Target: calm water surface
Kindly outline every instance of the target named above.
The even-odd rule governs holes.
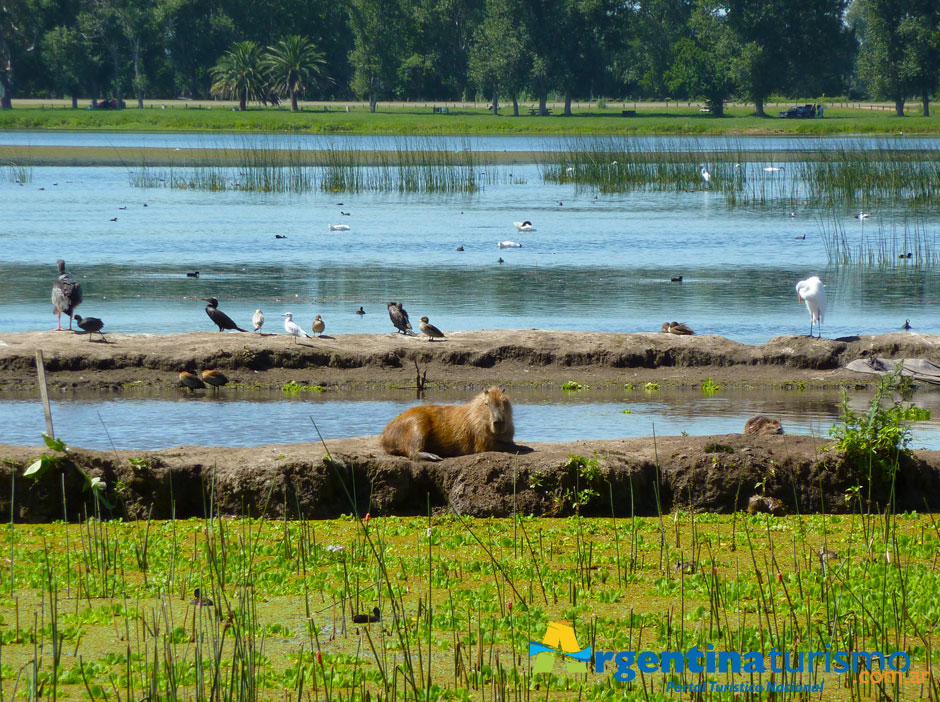
[[[56,434],[75,447],[103,449],[152,449],[181,445],[240,446],[317,441],[311,416],[326,439],[378,434],[394,416],[419,402],[404,392],[322,393],[305,393],[288,397],[280,392],[238,393],[224,391],[216,398],[211,393],[190,395],[183,390],[152,396],[94,394],[54,396],[51,403]],[[722,390],[710,397],[697,390],[664,389],[655,392],[616,390],[570,392],[511,389],[518,442],[619,438],[658,435],[741,433],[746,420],[759,413],[780,418],[787,434],[806,434],[828,439],[829,428],[839,417],[840,394],[831,390],[776,390],[760,391]],[[0,400],[0,443],[37,444],[45,427],[41,405],[35,396],[7,393]],[[915,423],[913,446],[940,449],[940,419]],[[940,418],[940,390],[917,391],[914,400]],[[468,398],[466,392],[429,393],[426,402],[463,402]],[[851,406],[856,412],[866,410],[871,392],[858,392],[851,395]]]
[[[720,194],[710,192],[603,194],[543,183],[537,166],[518,166],[479,193],[467,196],[312,193],[301,195],[231,191],[222,193],[132,187],[130,168],[33,168],[30,183],[0,182],[0,329],[13,332],[54,327],[49,295],[57,257],[65,258],[72,273],[82,280],[85,300],[78,313],[104,318],[107,331],[164,333],[213,330],[199,297],[219,297],[222,309],[246,327],[255,308],[263,309],[268,318],[267,330],[281,330],[280,313],[290,311],[305,328],[321,313],[331,334],[391,331],[384,303],[401,299],[413,318],[427,315],[442,329],[546,328],[632,332],[658,330],[664,320],[686,321],[698,333],[719,334],[747,343],[761,343],[773,336],[808,332],[808,313],[797,304],[794,282],[816,273],[825,281],[830,302],[822,332],[829,337],[897,330],[908,317],[916,333],[940,333],[940,277],[934,264],[866,268],[828,266],[821,224],[837,220],[852,240],[898,233],[901,208],[883,208],[861,223],[850,212],[770,205],[760,208],[730,208]],[[932,239],[938,227],[938,213],[920,212],[915,216]],[[538,231],[519,234],[512,222],[529,219]],[[504,239],[523,243],[523,248],[496,248]],[[348,232],[329,232],[328,224],[349,224]],[[367,312],[363,318],[352,313],[362,304]],[[199,279],[188,279],[184,273],[199,270]]]

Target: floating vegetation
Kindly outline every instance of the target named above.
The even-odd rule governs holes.
[[[829,263],[833,265],[859,264],[863,265],[922,266],[931,265],[940,261],[936,231],[931,229],[922,217],[908,215],[849,219],[831,212],[828,219],[820,221],[821,236]]]

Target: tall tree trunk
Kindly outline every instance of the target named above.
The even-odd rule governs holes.
[[[905,98],[895,98],[895,104],[896,116],[903,117],[904,115]]]
[[[141,62],[140,41],[139,37],[135,37],[134,42],[134,56],[135,78],[135,89],[138,105],[138,109],[144,109],[143,94],[143,80],[141,70]]]
[[[71,97],[71,103],[72,109],[77,109],[78,105],[78,97],[77,95],[73,93]]]
[[[120,65],[119,54],[116,46],[113,42],[109,48],[112,59],[114,71],[113,81],[113,94],[112,96],[119,108],[122,102],[122,91],[119,74],[120,72]]]
[[[925,90],[922,98],[923,110],[923,117],[929,117],[930,112],[929,105],[929,97],[930,99],[929,91]]]
[[[572,116],[571,109],[571,104],[572,98],[570,89],[566,89],[565,96],[564,116]]]
[[[763,97],[755,98],[755,114],[759,117],[766,117],[766,114],[764,110],[764,101]]]
[[[245,111],[247,108],[247,88],[243,88],[239,90],[239,111]]]
[[[291,112],[298,112],[299,110],[296,90],[291,90]]]
[[[724,117],[724,100],[714,100],[712,101],[706,101],[709,109],[712,114],[717,117]]]
[[[513,116],[518,117],[519,113],[518,96],[514,93],[512,97],[513,109]]]
[[[491,109],[493,115],[498,115],[498,90],[494,85],[492,96]]]
[[[4,39],[0,38],[0,109],[12,109],[13,79],[13,75],[12,60],[8,43]]]
[[[547,97],[544,93],[539,96],[539,115],[543,116],[547,115]]]
[[[375,113],[377,105],[377,98],[375,94],[371,93],[369,97],[369,109],[370,113]]]

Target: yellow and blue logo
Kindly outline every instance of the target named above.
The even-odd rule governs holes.
[[[529,654],[532,661],[532,673],[551,673],[554,665],[556,654],[565,657],[566,672],[574,674],[587,672],[587,665],[591,659],[592,653],[591,646],[580,650],[573,627],[568,622],[549,622],[547,630],[542,642],[529,641]]]

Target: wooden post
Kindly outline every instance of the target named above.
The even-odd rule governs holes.
[[[54,434],[51,413],[51,408],[49,400],[46,380],[44,370],[43,350],[36,350],[36,362],[40,391],[45,418],[47,434],[54,439]]]

